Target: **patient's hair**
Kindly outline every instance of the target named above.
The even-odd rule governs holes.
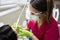
[[[0,40],[17,40],[17,36],[15,32],[12,30],[11,26],[7,25],[2,25],[4,26],[0,27]]]

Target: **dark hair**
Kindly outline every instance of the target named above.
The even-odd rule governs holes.
[[[31,0],[30,3],[31,3],[35,0]]]
[[[48,23],[50,21],[50,17],[52,14],[52,13],[54,6],[54,0],[47,0],[47,10],[48,14],[47,19]]]
[[[46,12],[48,13],[47,20],[49,22],[51,14],[52,16],[52,12],[54,5],[54,0],[35,0],[31,3],[30,3],[32,7],[33,7],[37,10],[43,13],[47,13]]]
[[[32,7],[33,7],[38,10],[38,11],[43,12],[47,10],[47,1],[45,0],[35,0],[31,3]]]
[[[2,25],[4,26],[0,27],[0,40],[17,40],[17,36],[15,32],[12,30],[11,26],[7,25]]]

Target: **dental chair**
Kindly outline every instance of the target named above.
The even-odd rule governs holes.
[[[57,8],[58,9],[54,8],[53,10],[53,14],[52,14],[56,21],[58,21],[59,17],[59,9]],[[60,40],[60,24],[58,24],[59,32],[59,39],[57,40]]]

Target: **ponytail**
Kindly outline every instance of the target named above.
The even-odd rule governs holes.
[[[47,12],[48,14],[47,18],[47,22],[50,23],[50,17],[52,14],[53,9],[54,5],[54,0],[47,0]]]

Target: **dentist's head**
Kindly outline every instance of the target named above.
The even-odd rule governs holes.
[[[50,16],[52,15],[52,11],[54,6],[54,1],[52,0],[32,0],[30,3],[30,10],[32,15],[35,15],[41,20],[49,22],[50,20]],[[34,18],[34,17],[33,16],[33,18]]]

